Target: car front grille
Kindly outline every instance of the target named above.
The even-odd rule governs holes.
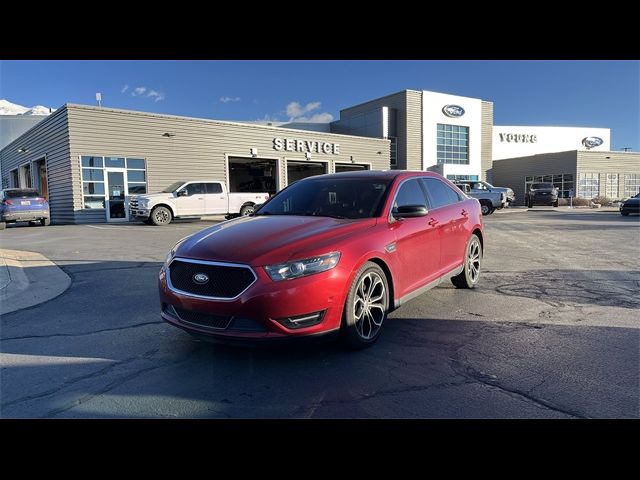
[[[226,264],[214,262],[203,262],[179,259],[175,259],[169,267],[170,288],[177,292],[201,297],[219,299],[232,299],[237,297],[253,284],[257,278],[252,269],[247,266]],[[206,276],[207,280],[201,283],[196,282],[196,275],[203,279],[202,275]]]

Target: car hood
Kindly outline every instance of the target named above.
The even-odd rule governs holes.
[[[131,198],[135,198],[139,200],[147,199],[148,200],[153,200],[170,199],[174,198],[173,194],[171,193],[152,193],[150,194],[146,194],[132,195]]]
[[[503,187],[492,187],[491,190],[492,191],[507,193],[513,193],[513,191],[511,188]]]
[[[201,231],[187,238],[177,249],[176,256],[196,259],[250,264],[256,266],[279,263],[294,259],[335,251],[339,241],[360,230],[370,228],[376,224],[376,219],[337,219],[328,217],[276,215],[272,216],[246,216],[227,221]]]

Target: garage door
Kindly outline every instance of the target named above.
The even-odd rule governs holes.
[[[302,162],[288,161],[287,165],[288,185],[298,180],[312,176],[319,175],[327,173],[327,163],[321,162]]]
[[[335,166],[335,171],[336,173],[358,171],[367,170],[371,169],[369,165],[361,164],[342,164],[336,163]]]
[[[271,194],[275,193],[277,189],[277,161],[271,159],[247,158],[229,157],[229,178],[230,192],[257,192],[255,193],[267,192]]]

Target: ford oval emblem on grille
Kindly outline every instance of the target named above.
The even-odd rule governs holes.
[[[582,142],[584,146],[588,149],[594,148],[599,146],[603,144],[603,139],[599,137],[595,136],[590,136],[585,138],[584,138]]]
[[[446,116],[454,118],[463,116],[465,112],[464,108],[458,105],[445,105],[442,110],[443,112]]]
[[[203,273],[196,273],[192,278],[194,283],[202,285],[207,283],[209,280],[209,276]]]

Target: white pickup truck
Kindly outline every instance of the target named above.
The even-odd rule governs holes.
[[[200,217],[206,215],[223,215],[230,216],[251,214],[257,204],[264,203],[269,197],[269,193],[228,193],[224,182],[212,180],[195,180],[174,183],[159,193],[130,196],[129,202],[130,218],[143,220],[147,224],[160,226],[167,225],[175,218],[188,217]]]

